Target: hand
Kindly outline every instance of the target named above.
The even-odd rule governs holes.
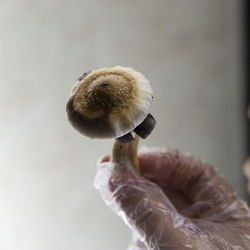
[[[164,152],[154,152],[141,154],[139,157],[140,175],[133,171],[129,170],[114,163],[109,162],[109,157],[105,157],[102,161],[95,180],[95,186],[99,189],[102,196],[106,203],[110,205],[122,217],[132,230],[134,235],[134,239],[131,244],[130,249],[136,250],[143,249],[152,249],[156,250],[171,249],[195,249],[199,250],[214,249],[250,249],[250,215],[249,210],[246,205],[237,195],[221,176],[209,165],[194,157],[181,154],[176,151],[168,151]]]

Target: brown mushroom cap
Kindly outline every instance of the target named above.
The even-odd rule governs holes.
[[[152,89],[151,85],[144,75],[131,68],[117,66],[113,68],[104,68],[90,72],[80,77],[78,82],[72,87],[71,96],[67,104],[67,112],[68,118],[72,125],[76,129],[81,133],[92,138],[109,138],[122,136],[135,129],[145,118],[149,112],[153,97]]]

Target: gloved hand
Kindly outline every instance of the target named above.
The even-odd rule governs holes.
[[[165,249],[198,249],[196,250],[216,249],[220,250],[227,249],[250,249],[250,214],[245,202],[240,199],[234,191],[220,175],[209,165],[194,157],[178,153],[177,151],[166,151],[164,152],[154,152],[141,154],[139,157],[139,163],[141,175],[115,163],[109,162],[109,157],[106,157],[98,163],[99,169],[95,181],[95,185],[99,190],[104,201],[113,208],[116,213],[120,215],[131,229],[134,236],[129,249],[133,250],[146,249],[162,250]]]

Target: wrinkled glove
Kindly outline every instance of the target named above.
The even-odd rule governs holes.
[[[108,156],[98,163],[99,169],[95,181],[95,186],[99,191],[106,204],[110,205],[115,212],[122,217],[133,233],[133,239],[129,249],[138,250],[152,249],[156,250],[171,249],[195,249],[199,250],[214,249],[250,249],[250,214],[247,206],[221,176],[211,166],[196,158],[173,151],[143,153],[139,157],[140,174],[116,163],[110,162]]]

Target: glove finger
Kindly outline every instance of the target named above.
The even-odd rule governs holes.
[[[122,212],[126,222],[132,229],[136,231],[141,241],[146,242],[147,246],[153,249],[157,249],[156,247],[170,246],[174,247],[179,246],[183,246],[189,242],[190,234],[194,234],[194,238],[199,229],[193,224],[191,220],[179,214],[177,210],[163,192],[159,186],[149,181],[143,177],[127,169],[115,168],[109,180],[109,187],[114,200],[113,202],[117,204]]]

